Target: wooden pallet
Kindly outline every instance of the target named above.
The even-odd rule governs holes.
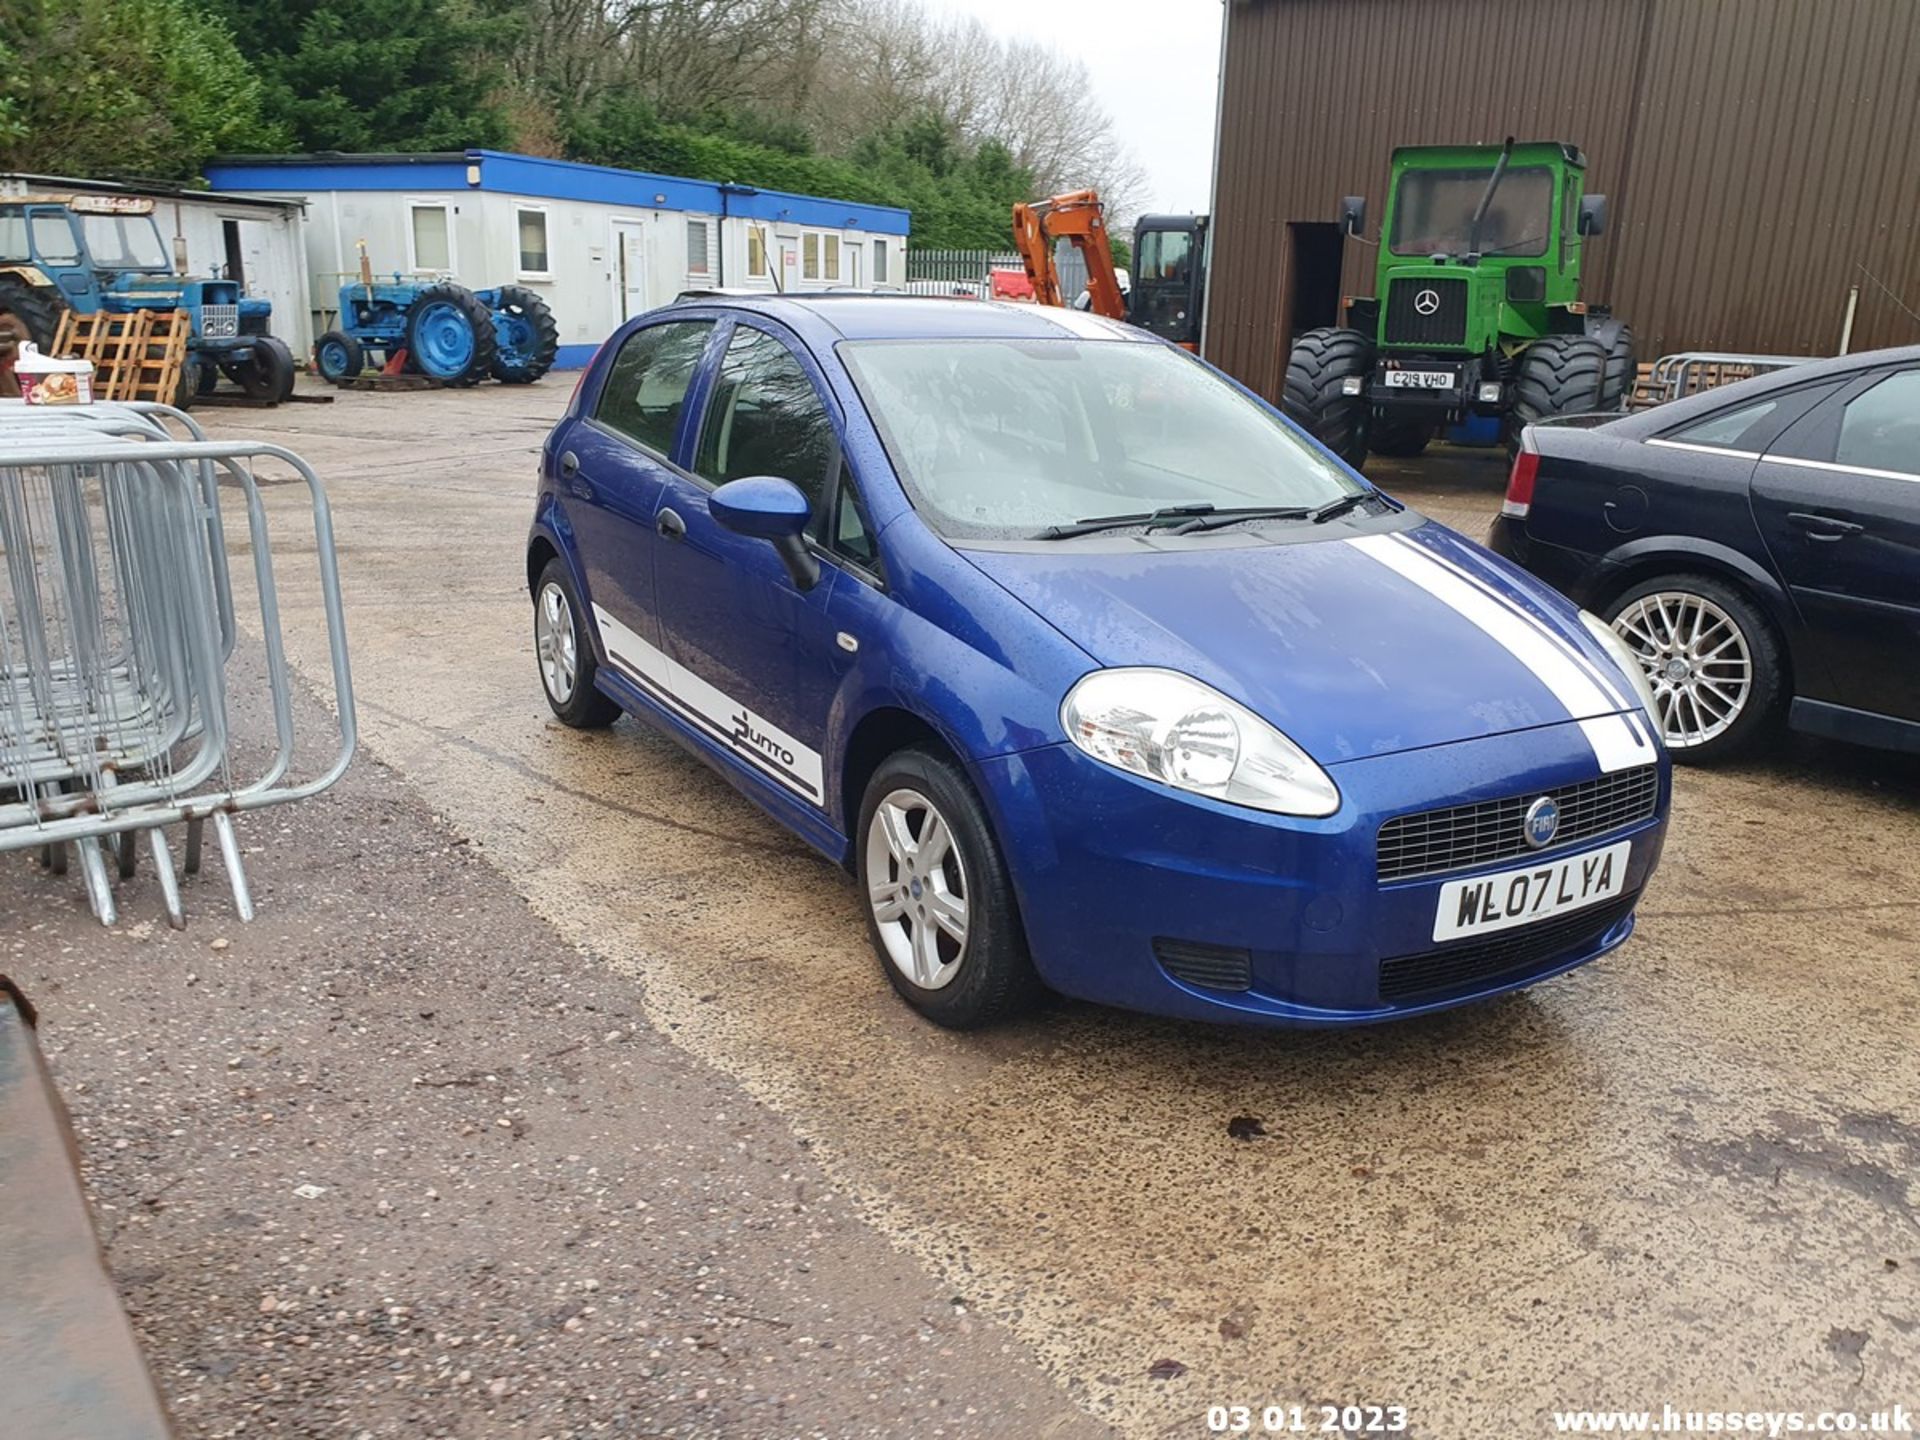
[[[63,314],[52,351],[56,357],[90,360],[94,366],[93,393],[97,400],[143,400],[173,403],[179,395],[192,320],[185,310],[163,311],[144,309],[128,313]]]

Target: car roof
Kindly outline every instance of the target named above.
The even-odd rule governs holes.
[[[680,303],[765,315],[805,334],[826,340],[911,339],[1079,339],[1142,342],[1152,341],[1147,332],[1085,312],[1028,304],[870,292],[836,292],[748,296],[710,292],[689,294]]]
[[[1851,354],[1810,361],[1723,386],[1714,387],[1686,397],[1649,408],[1596,428],[1620,439],[1632,439],[1661,433],[1695,418],[1743,403],[1754,403],[1775,392],[1836,377],[1843,377],[1890,365],[1920,364],[1920,344]]]

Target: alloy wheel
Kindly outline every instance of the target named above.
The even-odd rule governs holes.
[[[941,989],[955,978],[965,957],[970,918],[968,878],[949,823],[927,796],[903,787],[887,794],[873,812],[866,839],[865,871],[873,915],[883,948],[892,964],[916,987],[927,990]]]
[[[555,703],[564,706],[571,700],[577,682],[578,666],[578,644],[571,606],[565,594],[557,584],[549,583],[542,588],[536,605],[535,628],[536,650],[544,685]]]
[[[1726,611],[1706,597],[1682,591],[1655,592],[1636,599],[1612,621],[1615,630],[1637,656],[1652,686],[1666,744],[1677,749],[1699,746],[1722,736],[1747,708],[1753,689],[1753,658],[1745,634]]]

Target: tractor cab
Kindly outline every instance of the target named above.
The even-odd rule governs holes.
[[[1586,157],[1572,143],[1508,141],[1501,146],[1402,147],[1391,158],[1390,187],[1378,242],[1375,296],[1346,299],[1344,326],[1297,335],[1289,361],[1285,405],[1289,413],[1351,464],[1369,455],[1416,456],[1437,433],[1481,425],[1513,446],[1523,425],[1554,416],[1617,409],[1630,388],[1633,365],[1630,329],[1581,295],[1586,242],[1606,228],[1606,198],[1585,192]],[[1341,202],[1341,226],[1354,238],[1365,236],[1365,199],[1350,195]]]
[[[1189,215],[1144,215],[1136,223],[1133,240],[1133,261],[1127,319],[1133,324],[1191,350],[1198,346],[1207,262],[1208,217]]]
[[[1397,349],[1480,351],[1523,348],[1526,340],[1582,325],[1566,321],[1579,300],[1582,242],[1603,210],[1603,198],[1583,195],[1585,159],[1575,145],[1535,143],[1502,147],[1407,147],[1395,151],[1379,251],[1374,330],[1382,355]]]
[[[192,324],[188,347],[197,391],[204,393],[217,373],[225,373],[257,398],[283,399],[293,386],[293,361],[283,343],[270,337],[271,302],[244,297],[236,280],[178,276],[154,214],[154,200],[138,196],[62,195],[0,198],[0,334],[33,340],[42,350],[51,350],[62,311],[83,315],[185,310]]]

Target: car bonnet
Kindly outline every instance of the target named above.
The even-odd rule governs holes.
[[[1445,528],[1429,522],[1414,530],[1386,531],[1289,544],[1138,543],[964,549],[968,560],[1105,666],[1156,666],[1187,673],[1249,706],[1326,765],[1555,724],[1580,722],[1604,771],[1652,762],[1658,753],[1628,681],[1581,630],[1564,603]]]

